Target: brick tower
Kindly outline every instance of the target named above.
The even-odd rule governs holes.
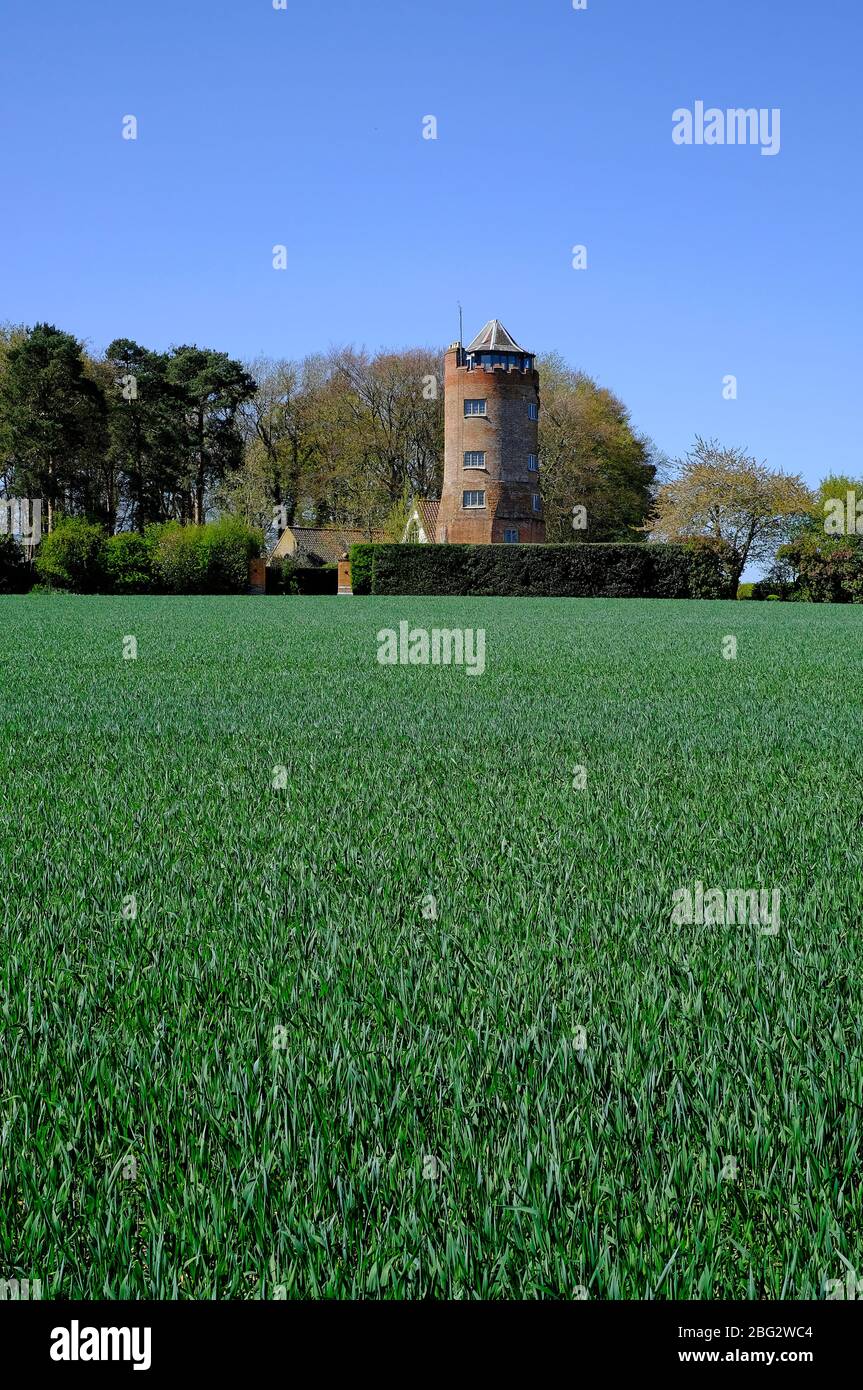
[[[545,527],[538,467],[539,378],[533,354],[520,347],[498,321],[493,319],[467,348],[456,342],[445,355],[445,440],[444,479],[434,538],[440,543],[544,543]]]

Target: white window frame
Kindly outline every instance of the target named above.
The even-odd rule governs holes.
[[[466,469],[481,469],[487,471],[486,458],[486,451],[479,450],[463,451],[463,467]],[[469,462],[468,459],[481,459],[481,462]]]
[[[528,404],[528,415],[531,420],[536,421],[539,419],[539,408],[538,404],[532,402]]]
[[[485,499],[485,490],[463,490],[463,510],[484,509],[486,504]],[[481,500],[474,502],[467,499],[476,497]]]
[[[465,418],[487,417],[487,398],[465,398],[464,403],[464,412]],[[469,410],[468,406],[477,406],[481,408]]]
[[[532,496],[532,508],[533,512],[537,513],[541,511],[542,503],[541,494],[533,493]]]
[[[517,528],[506,528],[504,532],[504,543],[511,544],[515,544],[519,543],[519,532]]]
[[[538,456],[534,454],[529,454],[528,459],[528,471],[534,472],[538,472]]]

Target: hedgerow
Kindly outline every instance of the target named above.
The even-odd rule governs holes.
[[[249,561],[262,552],[263,535],[237,518],[228,517],[202,526],[182,526],[178,521],[148,527],[143,536],[129,531],[109,537],[102,526],[76,518],[64,519],[41,541],[35,564],[37,578],[45,588],[81,593],[141,594],[153,591],[166,594],[243,594],[248,587]]]
[[[678,544],[607,543],[592,545],[426,545],[358,544],[351,548],[352,584],[354,594],[531,597],[612,597],[723,598],[733,594],[727,548],[720,542],[698,539]]]

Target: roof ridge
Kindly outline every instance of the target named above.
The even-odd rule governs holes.
[[[515,352],[524,354],[528,351],[520,346],[500,321],[492,318],[484,327],[467,348],[467,352],[488,351]]]

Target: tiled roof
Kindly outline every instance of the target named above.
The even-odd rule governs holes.
[[[415,504],[422,520],[422,526],[427,538],[430,542],[434,540],[438,513],[440,505],[440,499],[417,499]]]
[[[428,499],[413,497],[408,512],[408,522],[403,537],[403,542],[408,540],[415,517],[418,517],[419,523],[425,543],[433,543],[436,538],[435,534],[438,513],[440,505],[440,499]]]
[[[527,350],[519,346],[499,321],[495,319],[489,322],[466,349],[468,353],[477,352],[505,352],[526,353]]]
[[[322,565],[337,563],[352,544],[384,540],[384,534],[380,531],[367,532],[363,530],[347,528],[319,528],[292,526],[288,528],[297,543],[293,559],[299,567],[318,567]],[[287,535],[286,531],[281,538],[273,556],[288,553],[282,543]]]

